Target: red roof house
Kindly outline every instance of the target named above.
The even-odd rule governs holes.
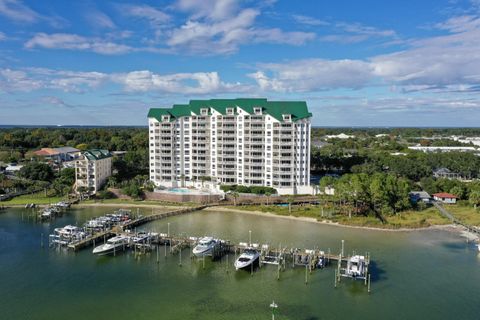
[[[455,201],[459,198],[457,196],[452,194],[443,192],[444,193],[437,193],[433,194],[433,196],[434,200],[445,203],[454,204],[457,202]]]

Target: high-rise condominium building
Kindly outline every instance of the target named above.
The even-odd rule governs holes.
[[[189,104],[175,105],[171,108],[151,108],[148,115],[149,129],[150,178],[157,186],[172,187],[199,186],[205,183],[218,186],[223,185],[267,186],[275,188],[281,194],[311,193],[310,182],[310,147],[311,115],[304,101],[267,101],[267,99],[212,99],[210,100],[191,100]]]
[[[103,185],[106,182],[107,178],[111,176],[112,172],[112,156],[109,151],[101,149],[93,149],[82,152],[79,158],[75,161],[76,181],[75,188],[78,193],[84,193],[95,194]]]

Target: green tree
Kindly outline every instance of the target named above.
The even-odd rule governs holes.
[[[480,191],[478,190],[474,190],[470,192],[469,199],[469,203],[474,206],[475,209],[477,209],[477,207],[480,203]]]
[[[51,167],[47,164],[39,162],[31,162],[22,167],[19,172],[19,176],[26,179],[31,180],[47,181],[51,181],[54,177],[54,173]]]
[[[78,144],[74,147],[82,151],[84,151],[88,149],[90,147],[85,143],[82,143]]]
[[[237,198],[239,197],[239,193],[235,191],[234,190],[231,194],[232,197],[234,201],[234,206],[238,205],[237,204]]]
[[[456,196],[460,199],[464,199],[464,188],[463,190],[460,186],[456,186],[449,190],[450,193]]]

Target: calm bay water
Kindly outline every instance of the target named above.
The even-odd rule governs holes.
[[[276,281],[276,268],[269,266],[256,271],[253,276],[246,272],[234,272],[232,255],[227,266],[226,260],[214,262],[207,260],[205,270],[200,261],[190,260],[188,249],[182,253],[182,267],[178,256],[164,256],[162,251],[157,265],[155,254],[135,259],[133,254],[128,253],[113,257],[94,257],[89,249],[76,253],[52,250],[40,246],[41,234],[47,235],[56,227],[71,223],[81,223],[90,217],[102,214],[112,210],[103,208],[72,209],[69,214],[51,223],[39,224],[22,217],[23,209],[10,209],[0,214],[0,319],[214,319],[271,319],[269,305],[273,299],[279,306],[276,319],[457,319],[478,319],[480,315],[480,258],[475,247],[454,234],[442,231],[392,233],[332,227],[297,221],[234,213],[200,212],[150,223],[144,229],[166,232],[168,222],[172,234],[213,235],[234,241],[248,241],[248,231],[252,230],[253,242],[312,248],[316,246],[338,252],[344,238],[347,252],[354,250],[361,252],[370,251],[373,258],[372,293],[368,294],[361,282],[343,280],[338,289],[334,288],[334,267],[316,271],[310,276],[308,285],[304,285],[305,269],[288,267]]]

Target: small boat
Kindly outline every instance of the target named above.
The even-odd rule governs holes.
[[[191,252],[196,256],[199,257],[212,255],[213,251],[215,247],[218,243],[219,242],[218,240],[213,238],[214,237],[205,237],[200,239],[198,243]]]
[[[76,234],[82,231],[81,230],[81,229],[75,226],[69,225],[66,226],[62,228],[56,228],[54,229],[55,233],[62,237],[67,237],[67,238],[71,237]]]
[[[149,241],[158,237],[158,233],[157,233],[141,231],[131,237],[131,242],[136,243],[145,243]]]
[[[108,240],[107,241],[106,243],[96,247],[92,250],[93,254],[100,255],[115,254],[115,252],[123,250],[128,243],[129,239],[128,237],[120,235],[121,236],[116,236]]]
[[[478,249],[479,253],[480,251],[480,243],[476,245]]]
[[[258,251],[255,248],[249,247],[241,254],[235,262],[234,265],[236,269],[237,270],[247,268],[249,267],[257,261],[259,260],[260,255]]]
[[[365,257],[360,255],[354,255],[347,261],[346,275],[351,277],[354,278],[361,278],[365,277],[366,270],[366,266]]]

